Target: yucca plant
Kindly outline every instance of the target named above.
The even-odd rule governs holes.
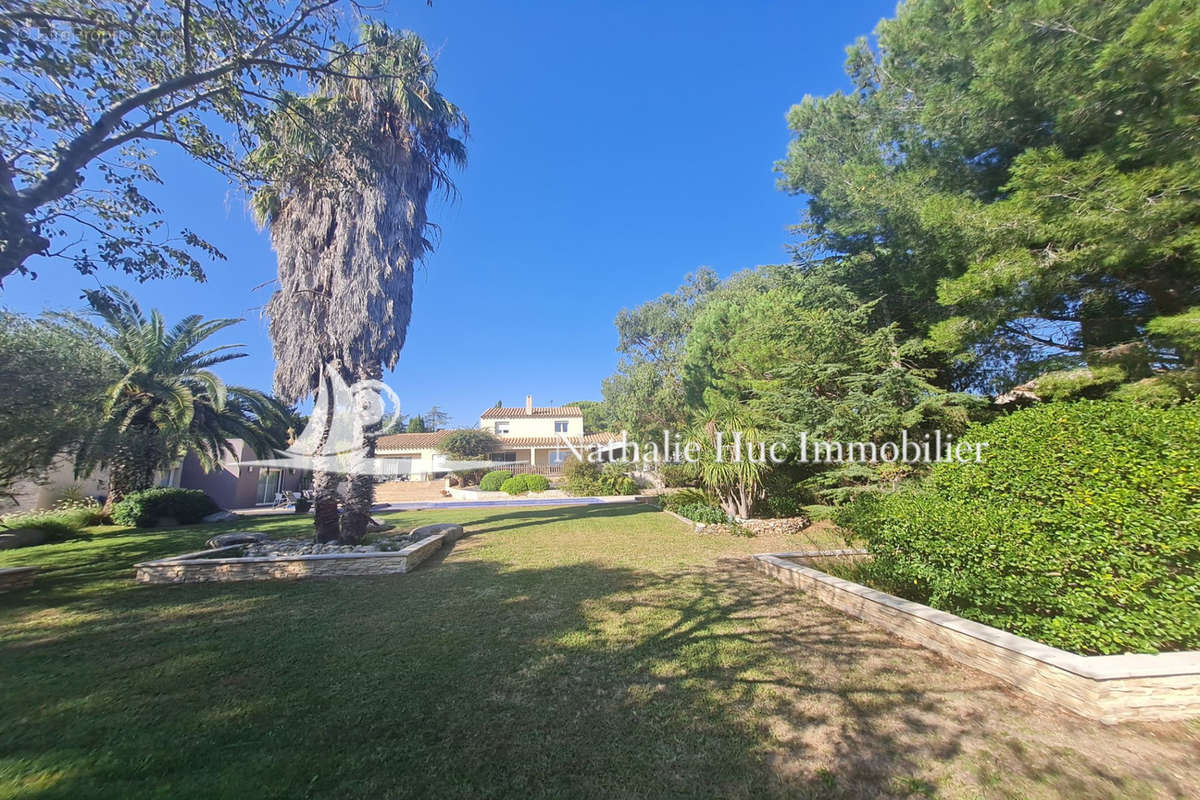
[[[51,315],[51,322],[82,341],[98,344],[103,357],[111,361],[119,377],[107,389],[103,406],[98,409],[94,428],[85,436],[76,453],[76,472],[83,475],[102,465],[110,467],[109,507],[130,492],[151,488],[157,470],[165,468],[191,450],[207,470],[213,468],[225,453],[233,454],[232,439],[241,438],[262,455],[283,444],[267,430],[277,424],[284,410],[275,400],[253,389],[227,385],[209,368],[247,355],[235,343],[205,348],[206,339],[240,321],[236,319],[207,319],[191,314],[169,328],[158,309],[145,316],[135,299],[123,290],[111,287],[85,292],[91,314],[61,312]]]
[[[723,510],[732,517],[746,518],[750,516],[754,503],[762,497],[764,479],[773,466],[770,461],[752,460],[746,450],[747,446],[754,442],[754,459],[760,458],[756,446],[765,439],[750,413],[736,402],[721,397],[710,391],[705,393],[705,406],[695,412],[688,439],[700,444],[700,451],[696,462],[702,486],[717,497]],[[741,433],[742,450],[738,458],[733,455],[734,435]],[[721,451],[718,456],[717,432],[721,432]]]

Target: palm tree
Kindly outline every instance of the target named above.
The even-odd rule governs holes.
[[[242,320],[234,319],[205,320],[198,315],[189,315],[168,329],[159,310],[153,310],[148,319],[130,294],[112,287],[85,293],[93,314],[57,313],[52,316],[53,323],[82,342],[97,343],[119,377],[106,389],[104,403],[93,429],[84,438],[76,454],[76,471],[82,475],[103,464],[110,467],[109,507],[129,493],[154,486],[155,471],[167,467],[188,451],[194,452],[206,469],[212,469],[225,453],[235,454],[231,440],[240,437],[261,454],[283,444],[266,429],[278,425],[284,407],[265,395],[252,389],[227,385],[208,368],[247,355],[237,351],[241,344],[201,348],[210,336]]]
[[[269,134],[256,155],[276,178],[255,196],[253,206],[259,221],[268,227],[277,256],[279,286],[266,307],[276,357],[275,393],[291,403],[320,392],[329,397],[334,373],[347,384],[381,377],[384,370],[394,367],[403,346],[411,315],[414,266],[432,250],[426,204],[435,188],[454,194],[447,166],[465,164],[465,146],[455,133],[468,129],[464,114],[436,90],[436,71],[430,54],[418,35],[371,23],[363,28],[361,45],[338,58],[339,75],[324,80],[314,93],[275,114]],[[357,541],[365,532],[375,487],[371,475],[351,476],[339,532],[336,502],[340,476],[317,470],[313,476],[317,540]],[[367,458],[373,456],[374,430],[360,425],[355,436]],[[331,142],[322,132],[353,127],[358,136]],[[321,125],[336,114],[344,125]]]

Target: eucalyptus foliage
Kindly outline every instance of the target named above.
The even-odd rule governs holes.
[[[335,34],[346,12],[357,14],[362,6],[353,0],[11,0],[0,6],[0,281],[14,272],[28,273],[28,260],[35,255],[58,257],[86,274],[106,265],[145,279],[184,275],[203,279],[201,257],[224,258],[212,244],[178,222],[171,230],[146,189],[160,182],[153,161],[152,147],[176,147],[249,190],[261,185],[266,175],[247,153],[274,134],[268,121],[272,114],[288,114],[299,125],[314,125],[293,93],[296,81],[328,79],[366,83],[391,79],[386,73],[360,74],[346,67],[359,48],[338,44]],[[355,130],[329,128],[322,119],[319,134],[335,149],[354,139]]]

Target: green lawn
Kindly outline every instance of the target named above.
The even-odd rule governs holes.
[[[182,586],[142,586],[131,581],[134,562],[197,548],[218,526],[145,533],[105,528],[94,539],[0,553],[0,566],[38,564],[47,568],[34,590],[0,597],[0,797],[542,797],[569,797],[1182,796],[1197,788],[1195,726],[1105,727],[1037,708],[978,673],[956,667],[853,621],[748,570],[745,553],[839,544],[828,532],[755,539],[700,534],[644,506],[457,510],[389,515],[401,528],[445,520],[465,523],[469,536],[409,576]],[[271,517],[233,526],[290,535],[306,531],[305,521]]]

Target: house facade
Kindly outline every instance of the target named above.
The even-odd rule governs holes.
[[[242,464],[259,458],[254,449],[241,439],[235,439],[230,442],[233,448],[233,454],[226,452],[212,471],[206,471],[195,454],[189,452],[178,469],[176,482],[169,484],[183,488],[204,490],[222,509],[234,509],[273,505],[277,494],[289,495],[299,489],[308,471],[300,469],[268,467]]]
[[[247,466],[240,462],[256,460],[255,451],[241,439],[234,439],[230,441],[234,453],[224,453],[221,462],[210,472],[205,470],[195,454],[191,453],[168,469],[160,470],[155,477],[155,486],[204,490],[223,509],[249,508],[274,504],[277,493],[287,494],[299,490],[306,471],[297,469]],[[72,462],[64,458],[57,461],[45,475],[17,483],[12,487],[11,495],[0,500],[0,514],[8,515],[52,507],[68,494],[91,497],[102,503],[109,490],[108,470],[101,468],[84,477],[76,477]]]
[[[499,406],[485,410],[479,417],[478,427],[491,433],[501,442],[501,448],[490,456],[492,461],[507,462],[514,473],[531,472],[546,475],[560,474],[564,464],[573,457],[572,446],[579,453],[592,446],[610,446],[619,438],[608,433],[584,435],[582,410],[576,406],[536,407],[530,394],[523,407]],[[432,433],[404,433],[380,437],[376,443],[376,457],[406,459],[409,463],[409,473],[412,480],[427,480],[445,476],[446,470],[442,465],[447,459],[439,448],[439,442],[452,431],[439,431]]]

